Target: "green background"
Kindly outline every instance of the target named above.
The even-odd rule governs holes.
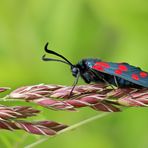
[[[73,63],[77,63],[80,59],[88,57],[97,57],[106,61],[121,62],[127,62],[133,65],[138,66],[148,71],[148,1],[144,0],[57,0],[1,0],[0,5],[0,86],[8,86],[12,88],[12,90],[23,85],[33,85],[42,83],[72,85],[74,79],[71,74],[69,67],[61,63],[49,62],[46,63],[41,61],[41,57],[44,53],[43,47],[48,40],[50,48],[62,54],[66,57]],[[49,138],[49,140],[35,147],[37,148],[43,147],[60,148],[120,148],[132,148],[148,148],[148,108],[130,108],[121,113],[114,113],[101,119],[66,133],[53,138]],[[58,112],[45,109],[31,104],[34,107],[43,111],[41,115],[34,120],[44,120],[46,119],[53,120],[67,124],[73,124],[100,113],[87,108],[81,109],[80,112],[75,112],[75,113],[59,111]],[[0,147],[3,148],[7,147],[10,148],[20,148],[30,144],[42,138],[44,136],[36,136],[19,131],[12,132],[1,130],[0,135]],[[1,102],[1,104],[10,105],[30,105],[26,103],[10,102]],[[78,84],[85,84],[82,80]]]

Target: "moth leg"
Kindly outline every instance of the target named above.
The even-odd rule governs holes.
[[[114,81],[117,87],[118,89],[119,87],[117,80],[115,75],[114,77]]]
[[[109,82],[99,75],[93,70],[90,71],[97,77],[102,80],[109,86],[114,90],[116,90],[116,88],[113,88],[115,87],[111,84]]]
[[[78,71],[78,73],[73,84],[73,86],[71,90],[68,98],[69,98],[69,100],[72,95],[74,89],[78,82],[80,75],[80,71]]]

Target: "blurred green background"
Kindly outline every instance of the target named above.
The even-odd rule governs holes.
[[[50,48],[62,54],[74,63],[77,63],[80,59],[88,57],[97,57],[106,61],[121,62],[128,62],[133,65],[138,66],[148,71],[148,1],[144,0],[126,0],[122,1],[116,0],[58,0],[1,0],[0,5],[0,65],[1,69],[0,74],[0,86],[8,86],[12,88],[12,90],[20,86],[44,83],[55,84],[72,85],[74,79],[71,74],[69,67],[63,64],[52,62],[46,62],[41,61],[41,57],[44,53],[43,47],[48,40]],[[49,138],[49,140],[35,147],[37,148],[43,147],[62,148],[120,148],[132,148],[148,148],[148,108],[130,108],[121,113],[115,113],[79,128],[53,138]],[[41,115],[34,119],[39,120],[43,120],[47,119],[65,123],[68,124],[74,124],[84,119],[100,113],[87,108],[81,109],[80,112],[73,113],[58,111],[58,112],[45,109],[31,104],[33,106],[43,111]],[[36,136],[22,132],[23,131],[12,132],[1,130],[0,138],[1,148],[10,147],[20,148],[30,144],[42,138],[44,136]],[[16,102],[5,102],[6,105],[22,105],[22,103]],[[85,84],[82,80],[78,84]]]

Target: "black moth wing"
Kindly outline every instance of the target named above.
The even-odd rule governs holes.
[[[92,63],[91,64],[88,60],[87,64],[90,68],[90,69],[98,71],[102,73],[105,73],[110,75],[119,77],[133,83],[144,87],[148,87],[148,73],[142,70],[138,67],[133,66],[127,63],[119,63],[105,62],[98,60],[98,62]]]

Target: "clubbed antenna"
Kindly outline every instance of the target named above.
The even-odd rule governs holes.
[[[64,61],[62,60],[55,59],[49,58],[45,58],[45,55],[43,55],[42,60],[47,61],[55,61],[64,63],[69,65],[73,67],[74,65],[67,59],[63,56],[54,51],[50,50],[46,47],[48,47],[48,42],[47,42],[44,48],[45,49],[45,53],[46,51],[47,53],[55,55],[63,59],[64,59]]]

